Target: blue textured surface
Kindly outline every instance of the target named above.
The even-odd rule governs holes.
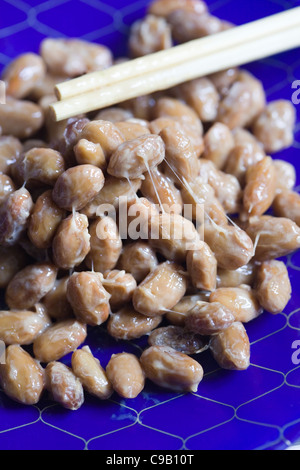
[[[160,388],[148,382],[142,394],[135,399],[125,400],[113,394],[110,400],[103,402],[88,397],[82,408],[75,412],[70,412],[51,402],[43,401],[37,406],[26,407],[12,402],[0,391],[0,449],[112,449],[116,450],[127,449],[173,450],[186,449],[283,449],[292,444],[300,443],[300,366],[292,363],[292,343],[300,338],[300,252],[286,258],[294,294],[284,312],[276,316],[266,313],[246,326],[251,342],[251,364],[247,372],[221,371],[208,353],[203,353],[198,359],[204,367],[205,375],[196,393],[179,395]],[[38,51],[40,42],[45,37],[74,36],[108,45],[117,57],[126,53],[126,36],[130,23],[144,14],[148,1],[96,0],[0,0],[0,69],[18,54],[27,51]],[[299,49],[251,64],[246,67],[264,82],[268,100],[282,98],[291,99],[293,81],[300,78],[300,62]],[[211,12],[221,18],[240,24],[299,5],[299,0],[210,0],[208,4]],[[138,354],[147,342],[143,338],[130,344],[111,340],[99,326],[90,332],[86,341],[105,367],[112,352],[129,351]],[[297,108],[298,116],[294,146],[275,155],[294,164],[300,176],[299,152],[300,146],[300,104]],[[66,355],[64,362],[69,363],[70,357]]]

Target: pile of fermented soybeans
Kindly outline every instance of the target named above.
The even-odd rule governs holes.
[[[211,15],[202,0],[155,0],[149,6],[147,15],[132,26],[129,38],[129,58],[115,59],[107,47],[74,39],[44,39],[39,52],[20,55],[3,71],[2,80],[6,82],[7,103],[0,106],[0,286],[3,290],[7,310],[0,311],[0,339],[6,346],[4,361],[0,366],[0,388],[12,399],[25,404],[36,404],[45,393],[66,408],[76,410],[83,404],[85,393],[107,400],[115,391],[120,397],[135,398],[143,389],[147,379],[162,387],[181,392],[196,392],[202,379],[201,352],[208,349],[221,369],[247,370],[250,359],[250,345],[245,325],[266,311],[274,315],[283,311],[291,296],[291,286],[285,264],[278,259],[300,248],[300,196],[294,191],[296,176],[292,164],[269,156],[292,145],[296,114],[292,103],[284,100],[267,102],[262,83],[246,70],[235,68],[197,79],[166,91],[140,97],[106,109],[54,123],[48,105],[55,101],[54,84],[186,41],[224,30],[233,26]],[[125,352],[113,354],[105,368],[88,346],[88,331],[101,325],[113,338],[130,341],[148,335],[148,345],[140,356]],[[184,216],[185,206],[192,207],[191,218]],[[69,353],[71,358],[69,366],[63,361]],[[113,218],[112,207],[118,216]]]

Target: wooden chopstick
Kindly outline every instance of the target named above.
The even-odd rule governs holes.
[[[181,62],[189,61],[218,51],[241,43],[250,41],[263,36],[267,36],[271,34],[295,25],[299,24],[300,14],[300,6],[238,27],[201,39],[197,39],[175,47],[117,65],[105,70],[93,72],[66,82],[59,83],[55,88],[58,99],[66,99],[104,86],[111,85],[120,81],[138,76],[148,72],[172,66]]]
[[[139,96],[170,88],[186,81],[232,67],[237,66],[300,46],[300,6],[282,13],[219,33],[205,38],[195,40],[185,44],[116,66],[101,72],[95,72],[61,84],[57,86],[59,99],[62,90],[64,98],[50,106],[55,119],[59,121],[83,113],[100,109]],[[182,56],[182,50],[189,53]],[[157,64],[150,68],[149,64]],[[164,56],[164,60],[158,59]],[[130,72],[133,63],[132,73]]]

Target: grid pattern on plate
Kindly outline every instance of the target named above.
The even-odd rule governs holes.
[[[300,367],[293,358],[293,342],[300,339],[300,295],[298,288],[300,277],[300,252],[285,258],[291,278],[293,297],[284,312],[276,316],[265,313],[247,326],[252,351],[250,368],[245,372],[221,371],[207,352],[198,357],[204,368],[205,376],[196,394],[176,394],[147,383],[145,390],[134,400],[125,400],[113,395],[109,401],[101,402],[89,397],[81,409],[75,412],[66,411],[45,398],[38,406],[25,407],[12,402],[0,390],[0,449],[166,449],[170,450],[189,449],[283,449],[290,445],[300,444]],[[44,37],[77,37],[105,44],[112,48],[116,56],[126,54],[126,37],[130,24],[145,13],[148,1],[101,0],[0,0],[0,69],[18,54],[27,51],[38,51],[40,42]],[[293,81],[300,78],[299,49],[248,65],[247,68],[263,81],[268,100],[282,98],[291,99]],[[222,18],[239,24],[299,5],[299,0],[210,0],[208,4],[211,12]],[[87,342],[104,367],[112,353],[124,350],[139,354],[146,343],[145,338],[130,343],[113,341],[100,326],[89,333]],[[297,108],[298,117],[294,145],[274,157],[283,158],[294,164],[299,173],[300,166],[297,161],[300,145],[300,104]],[[69,363],[71,357],[65,356],[64,362]]]

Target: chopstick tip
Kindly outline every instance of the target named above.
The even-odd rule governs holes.
[[[57,100],[61,100],[62,98],[62,97],[58,83],[57,85],[55,85],[54,89],[54,93],[57,99]]]
[[[53,121],[60,122],[58,121],[62,120],[57,113],[56,107],[55,104],[57,103],[53,103],[49,105],[49,113],[50,119],[55,120]]]

